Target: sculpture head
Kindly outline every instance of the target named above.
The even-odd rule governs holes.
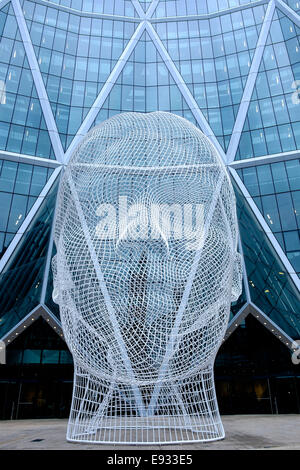
[[[73,154],[62,177],[60,186],[55,229],[56,256],[53,261],[54,279],[54,300],[59,303],[64,333],[75,362],[92,376],[108,382],[117,382],[123,386],[150,387],[176,380],[185,380],[210,366],[213,362],[226,330],[231,302],[239,297],[241,290],[241,262],[237,247],[238,234],[234,193],[225,167],[213,144],[192,124],[177,115],[161,112],[148,114],[126,113],[115,116],[91,130]]]

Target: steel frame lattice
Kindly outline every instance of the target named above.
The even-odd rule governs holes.
[[[64,153],[51,107],[19,0],[0,0],[0,9],[11,2],[13,8],[40,102],[46,125],[55,154],[56,161],[1,151],[1,158],[4,159],[42,165],[56,168],[36,202],[20,227],[0,261],[0,273],[2,272],[20,242],[25,231],[36,214],[42,202],[50,190],[55,180],[59,175],[76,147],[81,141],[89,130],[96,116],[117,80],[144,31],[148,32],[156,48],[185,100],[190,107],[198,125],[211,140],[217,148],[240,190],[246,197],[262,229],[267,235],[276,253],[281,260],[299,292],[300,292],[300,282],[298,277],[285,254],[268,228],[264,218],[250,196],[235,170],[244,166],[257,165],[277,161],[282,161],[299,157],[299,151],[285,153],[238,161],[234,161],[250,102],[251,96],[256,79],[275,9],[276,7],[300,28],[300,16],[282,0],[258,0],[255,4],[268,4],[257,46],[243,94],[228,150],[226,154],[220,146],[214,134],[156,32],[152,23],[174,21],[175,18],[151,18],[160,0],[152,0],[146,13],[137,0],[131,0],[139,18],[117,17],[122,21],[129,20],[139,24],[112,71],[107,81],[81,125],[69,147]],[[292,350],[293,340],[275,324],[256,306],[251,301],[249,290],[246,290],[247,302],[235,316],[228,326],[226,339],[244,318],[251,313],[265,326]],[[27,323],[30,314],[2,338],[6,343],[12,341],[23,325]],[[51,325],[62,334],[60,321],[52,314]],[[248,7],[252,4],[248,4],[226,10],[231,12]],[[46,268],[44,277],[43,296],[45,291],[48,274]],[[70,8],[52,4],[58,9],[72,12]],[[41,298],[42,311],[51,314]],[[189,19],[204,18],[205,15],[189,16]],[[113,16],[97,14],[96,17],[113,18]],[[215,13],[208,16],[219,16],[225,11]],[[49,6],[49,2],[37,0],[41,3]],[[52,246],[53,240],[51,235],[50,245]],[[186,18],[180,17],[181,21]]]

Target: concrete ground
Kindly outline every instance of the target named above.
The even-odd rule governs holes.
[[[49,419],[6,421],[0,421],[0,450],[59,450],[63,449],[76,450],[90,449],[95,450],[137,450],[141,449],[154,450],[214,450],[275,449],[282,450],[286,449],[293,450],[300,450],[300,415],[245,415],[223,416],[222,420],[226,434],[225,440],[208,443],[202,443],[156,446],[121,446],[71,443],[66,441],[67,420]]]

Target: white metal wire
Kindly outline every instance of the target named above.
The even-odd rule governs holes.
[[[58,254],[53,258],[54,286],[53,299],[59,303],[64,334],[74,359],[75,369],[73,397],[67,435],[68,441],[142,444],[217,440],[225,436],[219,413],[213,379],[214,358],[225,334],[231,302],[239,297],[242,283],[241,260],[237,250],[238,234],[234,193],[222,159],[208,139],[194,125],[182,118],[168,112],[145,113],[125,113],[115,116],[91,130],[72,155],[60,184],[54,237]]]

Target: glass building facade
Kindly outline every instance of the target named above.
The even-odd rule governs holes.
[[[55,252],[52,236],[56,197],[60,175],[73,150],[90,129],[115,114],[130,111],[140,112],[167,111],[183,116],[201,129],[214,143],[230,173],[236,193],[240,235],[239,249],[244,259],[243,294],[232,306],[227,332],[216,360],[215,373],[220,409],[223,413],[300,413],[300,381],[298,345],[300,338],[300,13],[299,0],[43,0],[0,0],[0,338],[6,346],[6,364],[0,365],[0,418],[62,417],[68,414],[72,383],[72,359],[64,341],[58,310],[52,299],[52,276],[50,261]]]

